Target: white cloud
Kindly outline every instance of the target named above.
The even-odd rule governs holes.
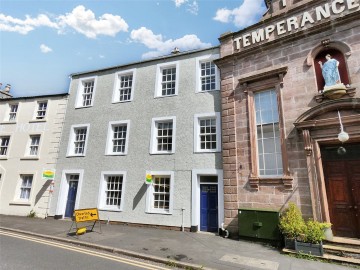
[[[115,36],[119,31],[128,32],[128,24],[119,16],[106,13],[96,19],[94,12],[90,10],[86,10],[84,6],[80,5],[73,9],[71,13],[66,13],[65,15],[53,16],[52,21],[46,14],[40,14],[36,17],[32,18],[28,14],[24,20],[5,15],[0,12],[0,31],[15,32],[25,35],[41,26],[57,29],[59,33],[65,33],[69,27],[89,38],[95,38],[99,35]]]
[[[130,36],[134,42],[138,42],[143,44],[150,49],[153,50],[142,55],[143,58],[150,58],[169,54],[177,46],[181,51],[185,51],[209,47],[212,45],[209,43],[204,43],[195,35],[186,35],[178,39],[172,40],[173,39],[163,40],[162,35],[156,35],[150,30],[144,27],[132,31]]]
[[[258,17],[262,15],[265,11],[265,8],[263,4],[263,0],[244,0],[241,6],[232,10],[224,8],[217,10],[216,15],[213,19],[220,22],[227,23],[232,22],[236,26],[240,28],[244,28],[257,22]]]
[[[44,44],[41,44],[40,47],[41,52],[44,53],[48,53],[54,51],[52,49]]]
[[[179,7],[189,1],[187,0],[173,0],[175,3],[176,7]]]
[[[51,21],[48,16],[43,14],[39,14],[36,18],[33,18],[28,15],[26,15],[24,20],[12,17],[13,16],[7,16],[1,13],[0,16],[0,31],[15,32],[26,35],[37,27],[39,27],[43,26],[57,29],[59,28],[57,24]]]
[[[58,20],[60,25],[65,28],[67,26],[68,26],[74,29],[78,32],[84,35],[89,38],[95,38],[99,35],[115,36],[118,32],[122,31],[127,32],[128,30],[128,24],[120,16],[116,15],[108,14],[104,14],[97,20],[94,13],[90,9],[86,10],[84,6],[80,5],[73,9],[73,11],[64,15],[59,16]]]
[[[197,2],[195,1],[191,2],[193,3],[188,4],[188,9],[186,10],[195,15],[199,14],[198,13],[199,7]]]
[[[176,7],[180,7],[185,4],[186,4],[187,9],[186,10],[191,13],[195,15],[197,15],[198,14],[199,6],[197,1],[195,0],[194,0],[190,3],[189,4],[189,0],[173,0],[175,4]]]

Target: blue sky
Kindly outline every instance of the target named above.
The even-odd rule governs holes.
[[[219,45],[218,36],[228,31],[236,32],[257,22],[265,11],[264,0],[100,0],[84,1],[62,0],[0,0],[0,81],[4,86],[11,83],[13,96],[24,96],[63,93],[68,91],[70,81],[69,74],[130,63],[169,54],[175,46],[182,51],[198,49]]]

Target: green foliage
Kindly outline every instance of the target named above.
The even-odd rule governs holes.
[[[289,203],[289,207],[281,217],[279,227],[281,231],[287,238],[296,239],[303,242],[313,243],[316,244],[321,242],[325,238],[324,234],[324,230],[331,227],[331,223],[324,223],[316,221],[310,220],[305,222],[302,216],[300,209],[293,203]]]
[[[301,235],[304,232],[305,228],[305,223],[302,217],[302,214],[299,208],[293,203],[289,203],[289,207],[282,215],[281,214],[279,227],[284,236],[288,238],[294,239]]]
[[[299,236],[299,240],[305,242],[316,244],[320,243],[321,241],[325,239],[324,232],[325,229],[330,227],[331,225],[332,224],[317,222],[319,221],[308,220],[304,229],[304,232]]]
[[[29,214],[28,213],[27,217],[34,218],[37,216],[35,211],[33,210],[31,210]]]

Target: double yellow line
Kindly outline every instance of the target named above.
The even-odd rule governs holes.
[[[156,270],[169,270],[169,268],[165,268],[163,267],[150,264],[144,262],[136,261],[129,259],[104,253],[86,249],[70,245],[65,244],[58,242],[54,242],[42,239],[24,235],[0,230],[0,235],[3,235],[30,241],[59,248],[77,252],[101,258],[118,262],[138,267],[143,269]]]

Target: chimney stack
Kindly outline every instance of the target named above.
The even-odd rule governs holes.
[[[11,85],[9,84],[7,84],[4,89],[4,92],[9,93],[11,88]]]

